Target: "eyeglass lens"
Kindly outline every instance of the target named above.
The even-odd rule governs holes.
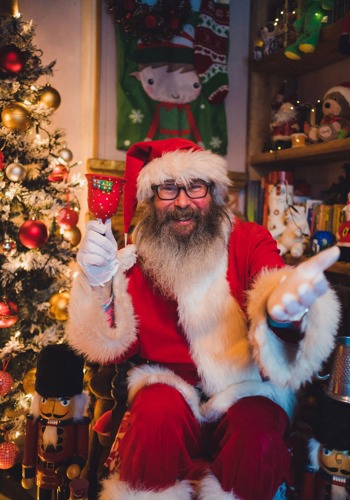
[[[196,199],[200,198],[205,197],[208,191],[208,184],[204,181],[199,180],[193,182],[187,186],[179,186],[174,183],[165,183],[155,187],[159,198],[165,200],[170,200],[175,199],[178,195],[181,189],[183,189],[189,198]]]

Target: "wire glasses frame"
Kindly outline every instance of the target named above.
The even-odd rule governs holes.
[[[157,195],[160,200],[165,200],[169,201],[173,200],[177,198],[182,189],[190,199],[197,199],[204,198],[207,194],[211,184],[201,180],[191,182],[188,186],[180,186],[174,183],[168,183],[157,185],[153,185],[152,189]]]

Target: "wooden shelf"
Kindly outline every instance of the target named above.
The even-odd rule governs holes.
[[[265,57],[260,61],[251,60],[251,69],[256,72],[267,73],[285,76],[299,76],[344,59],[349,58],[349,56],[340,54],[338,50],[338,43],[342,28],[342,18],[340,20],[322,28],[319,42],[314,53],[310,54],[304,54],[300,60],[291,60],[285,56],[283,50],[279,50]]]
[[[327,142],[314,144],[309,144],[305,146],[285,149],[263,153],[253,154],[250,158],[250,166],[260,166],[295,165],[302,164],[306,162],[309,164],[314,163],[326,163],[346,160],[350,158],[350,138],[338,139]]]

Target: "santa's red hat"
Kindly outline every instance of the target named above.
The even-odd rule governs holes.
[[[227,196],[227,192],[231,182],[228,177],[226,159],[208,150],[204,150],[192,141],[185,139],[178,138],[135,143],[128,151],[126,157],[125,176],[126,182],[124,186],[123,201],[124,223],[124,233],[127,234],[137,205],[137,201],[144,201],[155,196],[151,186],[160,184],[169,179],[181,184],[187,185],[190,180],[200,179],[213,184],[212,195],[215,201],[220,205],[224,204]]]
[[[328,89],[324,97],[325,99],[327,95],[338,92],[339,93],[344,97],[349,104],[350,106],[350,82],[344,82],[329,89]]]

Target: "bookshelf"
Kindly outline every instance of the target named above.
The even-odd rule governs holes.
[[[342,32],[343,19],[340,19],[322,28],[319,42],[314,54],[304,54],[300,60],[290,60],[284,54],[283,49],[274,52],[258,61],[254,60],[252,49],[249,67],[249,118],[247,166],[249,178],[247,193],[247,214],[257,214],[258,222],[266,222],[265,215],[260,213],[266,191],[266,179],[271,171],[291,171],[298,181],[302,180],[311,187],[311,199],[320,199],[322,193],[343,175],[342,164],[350,162],[350,137],[312,144],[273,151],[267,151],[270,140],[270,124],[272,109],[272,103],[283,81],[287,80],[290,88],[294,88],[302,102],[314,103],[323,96],[328,89],[343,82],[350,81],[350,62],[349,55],[341,55],[338,50],[339,37]],[[269,0],[251,0],[251,48],[253,48],[259,28],[266,23],[269,10],[273,2]],[[350,287],[350,264],[346,262],[338,262],[329,271],[330,281],[346,283]],[[259,191],[257,187],[260,181],[263,194],[256,194],[257,199],[250,200],[248,190],[253,193]],[[295,264],[300,262],[287,254],[285,257],[288,263]],[[250,215],[249,220],[256,220]]]

